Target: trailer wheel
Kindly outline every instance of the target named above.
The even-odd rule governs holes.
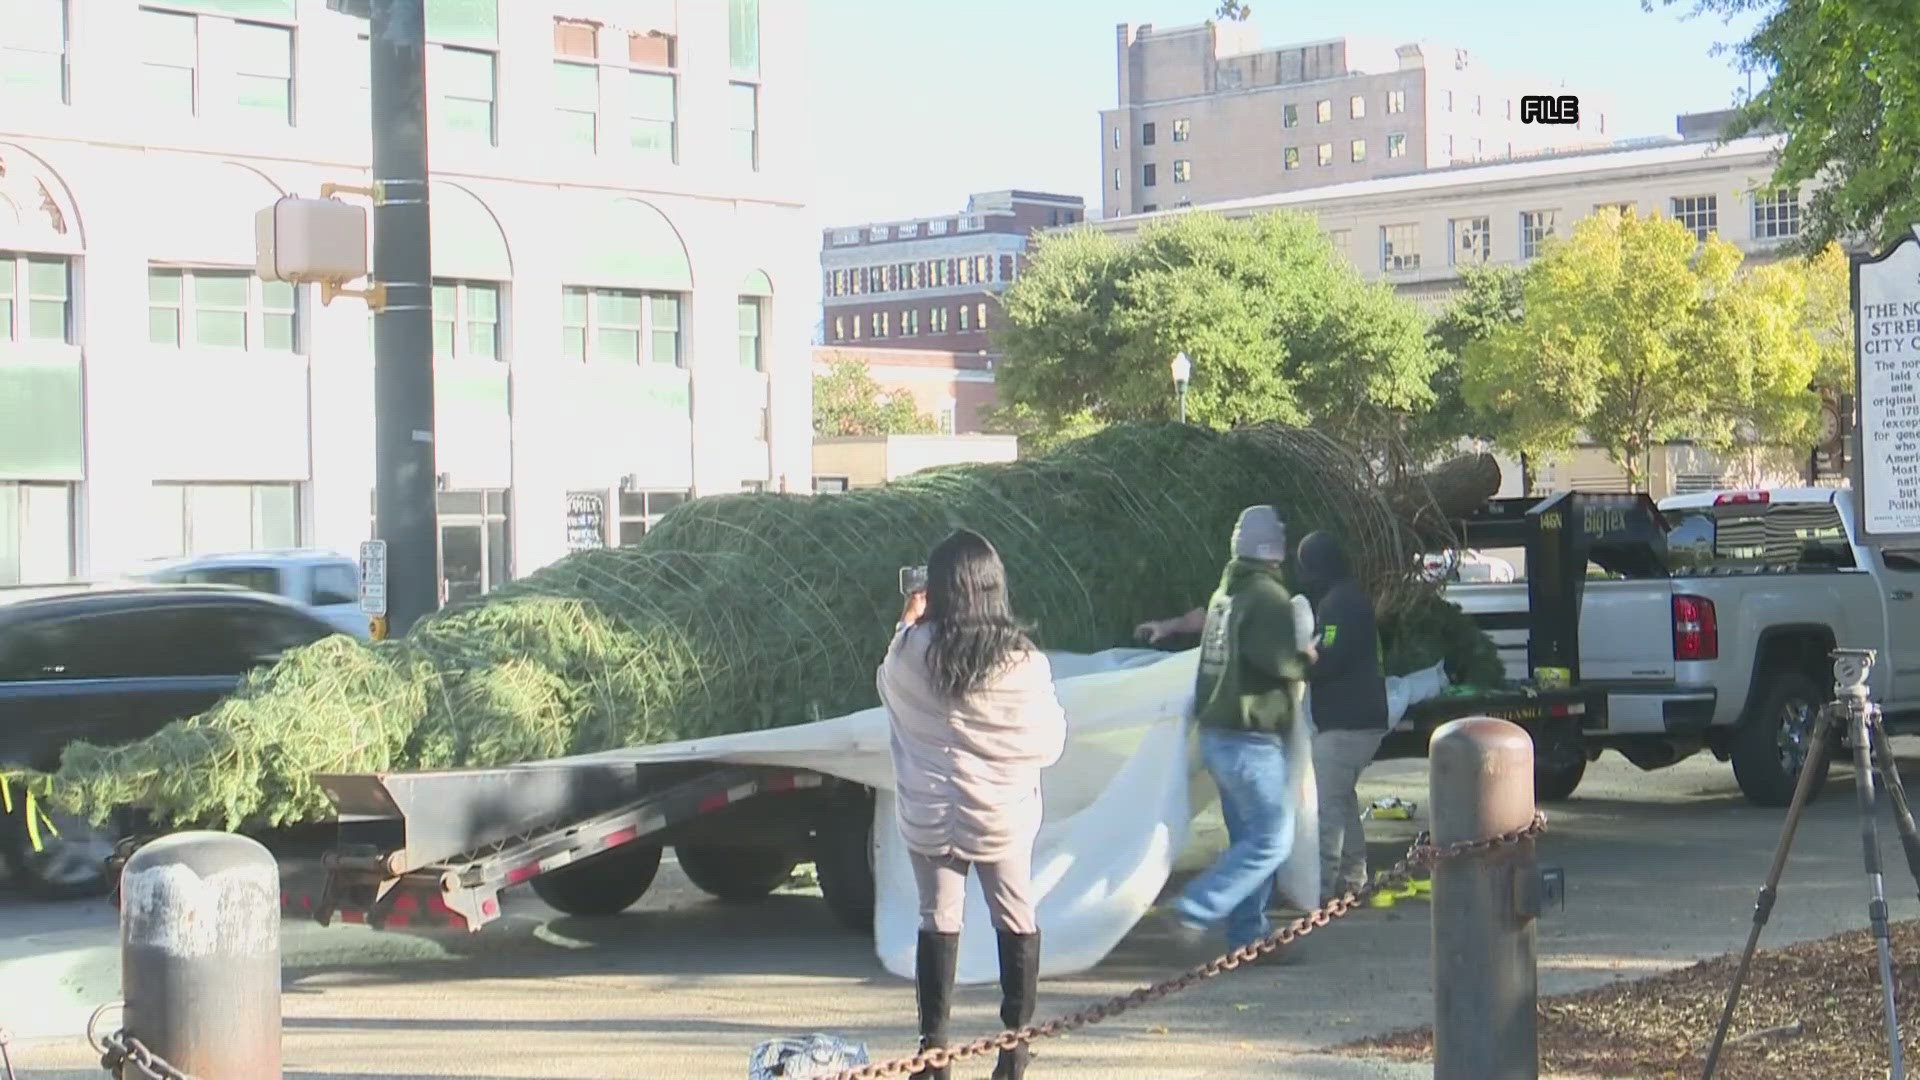
[[[1571,725],[1555,724],[1533,732],[1535,802],[1558,802],[1570,799],[1581,782],[1588,764],[1584,740],[1579,730]]]
[[[112,827],[98,828],[85,819],[47,808],[44,813],[54,828],[40,830],[40,843],[37,851],[24,825],[15,820],[0,830],[4,835],[4,858],[14,878],[28,894],[42,900],[56,901],[98,897],[110,892],[115,880],[107,864],[114,851],[116,834]]]
[[[543,902],[567,915],[585,917],[612,916],[625,911],[645,894],[655,879],[662,855],[661,846],[630,842],[571,865],[536,876],[531,880],[532,889]]]
[[[1731,738],[1731,761],[1738,785],[1749,802],[1762,807],[1784,807],[1790,803],[1810,747],[1811,736],[1822,700],[1820,688],[1804,673],[1788,672],[1775,676],[1762,692],[1758,705],[1746,716]],[[1808,800],[1817,799],[1826,781],[1826,769],[1814,778]]]
[[[729,903],[748,903],[762,899],[790,878],[798,860],[787,850],[771,847],[676,845],[675,851],[680,868],[696,887],[722,901]]]
[[[876,885],[873,854],[873,800],[870,792],[837,805],[821,823],[816,840],[815,865],[824,900],[835,920],[848,930],[867,935],[873,934],[876,900]]]

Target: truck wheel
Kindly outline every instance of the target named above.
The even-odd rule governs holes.
[[[1540,803],[1565,801],[1571,797],[1583,779],[1588,762],[1584,741],[1578,730],[1560,724],[1533,732],[1535,802]]]
[[[99,897],[109,893],[113,884],[107,862],[114,852],[115,834],[111,829],[96,828],[85,819],[49,809],[44,812],[53,824],[53,830],[41,826],[39,850],[35,849],[23,824],[15,821],[5,831],[5,859],[15,880],[31,895],[39,899],[53,901]]]
[[[675,851],[680,868],[696,887],[722,901],[730,903],[746,903],[762,899],[790,878],[797,862],[791,853],[779,848],[690,845],[676,845]]]
[[[641,898],[653,883],[661,860],[661,846],[630,842],[571,865],[538,875],[531,880],[532,889],[543,902],[567,915],[586,917],[610,916],[621,913]]]
[[[815,865],[824,900],[835,920],[848,930],[867,935],[873,934],[876,900],[876,885],[872,845],[873,803],[870,797],[852,801],[837,809],[822,824],[817,835]]]
[[[1763,690],[1758,706],[1745,718],[1731,739],[1731,761],[1738,785],[1749,802],[1762,807],[1785,807],[1791,802],[1802,765],[1806,760],[1817,713],[1822,704],[1821,691],[1806,674],[1789,672],[1776,676]],[[1826,769],[1813,779],[1808,799],[1817,799],[1826,781]]]

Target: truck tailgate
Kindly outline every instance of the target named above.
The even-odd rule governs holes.
[[[1675,673],[1672,652],[1671,582],[1664,579],[1589,581],[1585,586],[1580,619],[1580,680],[1613,683],[1670,683]],[[1498,647],[1509,680],[1527,680],[1528,614],[1527,584],[1519,583],[1450,585],[1444,595],[1480,623]]]

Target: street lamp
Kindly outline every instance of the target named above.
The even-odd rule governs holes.
[[[1183,351],[1172,360],[1171,371],[1178,401],[1179,419],[1182,424],[1186,424],[1186,396],[1191,374],[1192,366],[1190,358]]]

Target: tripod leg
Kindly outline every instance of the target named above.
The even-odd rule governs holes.
[[[1894,817],[1901,839],[1910,873],[1915,880],[1916,888],[1920,890],[1920,829],[1917,829],[1889,737],[1885,729],[1879,706],[1869,706],[1876,765],[1882,784],[1890,796],[1895,812]]]
[[[1819,710],[1809,745],[1767,877],[1756,899],[1752,925],[1704,1066],[1703,1080],[1712,1080],[1734,1014],[1762,932],[1771,914],[1794,836],[1809,796],[1814,778],[1827,769],[1831,728],[1836,706],[1829,704]]]
[[[1891,1077],[1897,1080],[1905,1079],[1901,1038],[1898,1025],[1887,909],[1877,833],[1877,800],[1873,762],[1875,754],[1869,717],[1870,704],[1857,699],[1848,706],[1865,863],[1870,889],[1869,917],[1876,944],[1883,994],[1884,1017],[1889,1043]]]

